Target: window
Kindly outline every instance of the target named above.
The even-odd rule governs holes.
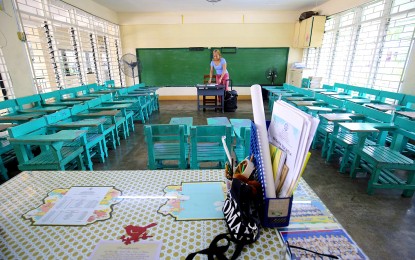
[[[116,85],[120,86],[125,85],[124,75],[119,72],[118,61],[122,55],[120,45],[119,26],[103,19],[99,18],[58,0],[16,0],[22,23],[26,34],[30,58],[34,69],[34,79],[39,93],[52,91],[57,89],[73,87],[96,82],[101,85],[107,80],[114,80]]]
[[[13,91],[11,79],[7,69],[3,55],[2,49],[0,47],[0,91],[1,89],[0,96],[0,101],[7,100],[11,98],[14,98],[14,93]]]
[[[305,49],[303,59],[307,66],[318,72],[323,79],[324,84],[333,84],[337,82],[394,92],[398,92],[401,84],[411,45],[414,38],[415,16],[415,2],[408,0],[385,0],[381,1],[377,0],[347,11],[327,17],[322,47],[311,50]]]

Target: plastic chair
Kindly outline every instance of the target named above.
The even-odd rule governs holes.
[[[160,168],[171,168],[172,166],[164,163],[164,161],[178,160],[178,168],[182,169],[186,169],[188,164],[187,163],[189,149],[185,133],[185,125],[178,125],[162,124],[160,125],[147,125],[144,127],[145,139],[147,144],[148,158],[148,168],[152,170]]]
[[[207,126],[192,126],[190,131],[191,133],[191,143],[190,166],[193,169],[200,169],[200,162],[218,162],[219,168],[223,168],[227,160],[228,160],[222,143],[222,136],[226,136],[226,144],[230,151],[228,152],[232,153],[232,126],[205,125]]]

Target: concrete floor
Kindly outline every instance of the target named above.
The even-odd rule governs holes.
[[[415,244],[415,198],[401,198],[400,191],[390,190],[377,190],[373,196],[366,195],[367,177],[352,180],[347,175],[343,175],[338,172],[338,165],[326,164],[321,158],[321,150],[314,150],[303,177],[334,215],[340,223],[367,255],[370,259],[415,259],[415,252],[413,248]],[[94,163],[94,170],[138,170],[147,168],[147,149],[144,140],[142,124],[136,123],[136,131],[115,150],[110,150],[108,159],[104,164]],[[171,117],[182,116],[193,116],[194,125],[206,124],[206,117],[223,116],[230,118],[244,118],[253,119],[251,101],[238,101],[238,108],[236,112],[222,114],[214,111],[197,111],[196,101],[160,101],[160,112],[152,115],[149,123],[168,123]],[[270,113],[266,112],[266,118],[270,119]]]

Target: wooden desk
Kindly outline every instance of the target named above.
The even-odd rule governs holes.
[[[72,129],[73,128],[92,127],[96,127],[105,123],[106,120],[104,119],[83,119],[85,120],[81,120],[69,122],[59,122],[55,124],[52,124],[51,127],[62,128],[68,128]]]
[[[403,106],[398,105],[386,104],[366,104],[365,106],[376,109],[382,111],[391,111],[398,110]]]
[[[5,130],[6,130],[11,127],[16,126],[16,124],[0,124],[0,132],[4,131]]]
[[[41,113],[32,113],[22,114],[15,113],[11,114],[7,114],[3,116],[0,116],[0,122],[5,123],[23,123],[31,120],[35,118],[41,117],[45,114]]]
[[[322,105],[326,104],[325,102],[321,101],[292,101],[292,103],[296,106],[300,106],[298,107],[305,106],[303,107],[307,106],[311,106]]]
[[[190,135],[190,128],[193,124],[193,117],[172,117],[169,123],[170,124],[178,124],[185,125],[186,127],[186,135]]]
[[[32,113],[36,112],[41,113],[53,113],[63,109],[67,108],[67,106],[48,106],[44,107],[36,107],[24,109],[18,110],[19,113]]]
[[[322,117],[328,121],[334,122],[351,121],[357,119],[366,117],[362,114],[346,113],[328,113],[326,114],[320,114],[320,117]]]
[[[301,97],[291,97],[293,96],[285,98],[287,101],[315,101],[315,98],[311,97],[305,97],[307,96]]]
[[[131,103],[129,103],[123,102],[125,103],[120,103],[109,105],[104,106],[96,107],[89,108],[90,112],[91,111],[97,110],[97,111],[113,109],[126,109],[130,107],[131,107]]]
[[[113,117],[117,115],[117,114],[121,112],[120,110],[100,110],[102,111],[95,112],[83,113],[79,113],[74,116],[79,117],[100,117],[109,116]]]
[[[347,101],[349,101],[359,104],[366,104],[371,102],[371,100],[370,99],[362,98],[350,98],[352,99],[347,99]]]
[[[180,185],[184,182],[191,182],[210,181],[221,182],[225,181],[223,170],[207,170],[164,170],[142,171],[66,171],[62,172],[54,171],[45,171],[23,172],[9,181],[0,186],[1,201],[0,206],[0,223],[2,238],[0,242],[0,254],[7,259],[88,259],[99,240],[110,240],[121,241],[120,236],[127,235],[124,228],[128,225],[138,225],[143,227],[152,223],[157,224],[147,230],[147,235],[152,237],[144,241],[162,241],[160,259],[184,259],[188,254],[208,247],[213,238],[217,235],[228,231],[224,220],[197,220],[177,221],[171,215],[158,213],[159,208],[166,203],[168,197],[176,195],[163,192],[167,185]],[[42,205],[49,192],[58,189],[68,189],[73,186],[112,186],[121,192],[122,200],[112,206],[112,213],[109,219],[95,222],[85,226],[32,226],[30,220],[24,219],[22,215]],[[245,247],[240,258],[245,259],[260,259],[264,257],[272,259],[284,259],[286,252],[277,228],[261,229],[259,240],[253,244]],[[114,196],[120,197],[117,192]]]
[[[334,109],[326,107],[314,106],[306,106],[306,109],[311,112],[332,112],[333,110]]]
[[[47,135],[27,135],[14,138],[9,138],[10,142],[19,143],[40,144],[44,143],[59,142],[70,142],[86,134],[87,131],[83,130],[63,130],[56,133],[51,134]]]
[[[231,126],[231,123],[227,117],[210,117],[212,118],[207,118],[207,124],[210,125],[218,125]]]
[[[333,94],[335,95],[331,95],[331,97],[343,100],[348,100],[353,98],[354,97],[350,95],[340,94]]]
[[[233,127],[233,129],[235,133],[238,138],[241,138],[241,129],[242,127],[249,128],[251,127],[251,120],[249,119],[235,119],[231,118],[230,121]]]
[[[96,98],[98,97],[90,96],[81,96],[79,97],[64,98],[60,100],[63,102],[68,101],[88,101]]]
[[[200,85],[196,85],[197,91],[197,103],[198,111],[202,108],[203,110],[207,108],[212,108],[214,109],[219,108],[223,111],[221,112],[224,113],[224,101],[225,87],[224,85],[202,84],[198,84]],[[220,99],[220,103],[218,106],[216,103],[213,105],[207,105],[206,102],[206,97],[208,96],[215,96],[215,98],[219,98]],[[202,97],[202,104],[200,104],[200,97]]]
[[[332,91],[323,91],[319,93],[321,93],[327,95],[338,95],[339,93],[340,92]]]
[[[415,111],[396,111],[395,113],[399,115],[400,115],[410,118],[411,120],[415,120]]]

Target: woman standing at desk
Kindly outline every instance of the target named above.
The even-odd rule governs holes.
[[[222,57],[221,53],[218,49],[214,49],[216,50],[213,50],[213,58],[210,64],[209,83],[211,83],[211,81],[213,73],[213,69],[215,69],[216,73],[216,84],[220,85],[224,85],[226,86],[226,90],[228,90],[229,79],[229,75],[227,69],[227,65],[226,60]]]

